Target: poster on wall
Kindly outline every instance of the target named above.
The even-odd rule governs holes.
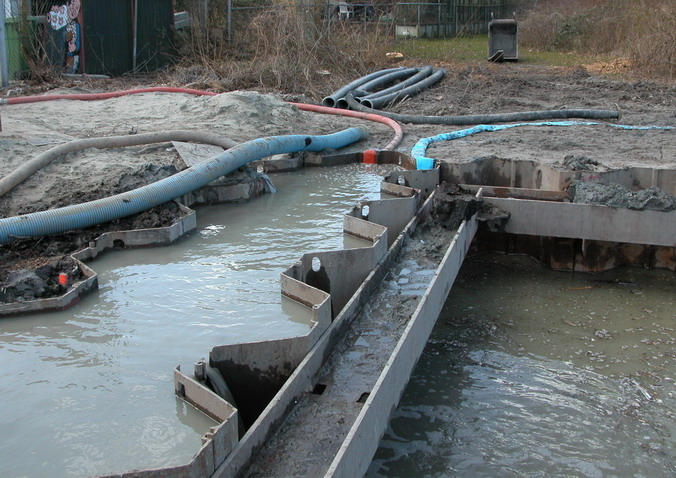
[[[82,39],[81,28],[81,0],[62,0],[63,3],[53,5],[46,15],[45,40],[45,55],[48,62],[55,67],[60,68],[66,73],[80,73],[80,55]]]

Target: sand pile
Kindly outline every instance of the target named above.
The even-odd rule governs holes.
[[[146,133],[180,129],[211,132],[242,142],[265,136],[285,134],[324,134],[367,123],[370,130],[385,137],[389,134],[387,127],[344,117],[303,112],[278,97],[250,91],[237,91],[214,96],[198,97],[180,94],[148,93],[92,102],[60,100],[56,101],[3,107],[3,130],[0,134],[0,176],[6,175],[22,163],[54,145],[70,140],[94,137]],[[0,200],[0,218],[63,205],[82,202],[120,192],[165,177],[182,166],[175,151],[167,144],[160,146],[143,146],[106,150],[92,149],[67,155],[46,167]],[[56,90],[53,94],[73,92]]]

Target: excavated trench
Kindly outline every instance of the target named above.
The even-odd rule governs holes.
[[[303,333],[308,329],[309,315],[293,302],[279,296],[279,273],[307,250],[340,248],[359,242],[342,236],[341,217],[359,198],[377,196],[383,167],[353,165],[328,169],[317,168],[271,175],[280,192],[262,196],[244,204],[227,204],[197,209],[198,230],[169,247],[113,250],[88,263],[99,275],[100,288],[67,311],[3,318],[0,324],[0,353],[5,366],[2,378],[6,392],[2,420],[4,430],[11,430],[0,446],[3,457],[0,474],[7,476],[51,476],[89,476],[186,463],[198,449],[201,436],[216,423],[174,397],[170,372],[178,362],[188,367],[206,354],[213,345],[244,340],[265,340]]]
[[[198,232],[170,247],[110,253],[92,264],[101,275],[102,288],[71,311],[2,320],[2,353],[8,370],[24,370],[31,375],[5,373],[2,380],[11,388],[3,424],[14,438],[2,445],[3,455],[17,458],[3,463],[3,474],[40,476],[47,468],[53,476],[93,475],[160,467],[172,477],[200,470],[200,475],[297,476],[350,476],[342,462],[354,457],[363,474],[374,450],[359,450],[360,431],[353,423],[371,420],[370,410],[386,420],[391,408],[376,402],[387,390],[379,370],[394,367],[388,354],[399,347],[430,295],[428,290],[462,221],[474,220],[474,209],[456,208],[456,203],[475,207],[475,185],[487,185],[475,251],[524,252],[555,268],[596,271],[627,264],[674,269],[674,245],[652,234],[645,245],[617,243],[602,235],[583,238],[550,236],[509,229],[518,215],[514,209],[504,214],[506,201],[538,202],[576,204],[576,191],[562,192],[561,183],[585,179],[583,172],[561,177],[543,168],[500,161],[469,165],[480,170],[476,176],[457,165],[441,169],[441,178],[470,187],[447,186],[436,194],[410,232],[388,224],[394,235],[362,229],[393,220],[378,220],[377,178],[363,166],[305,170],[272,176],[280,192],[243,205],[221,206],[200,211]],[[552,315],[553,305],[539,306],[533,316],[516,312],[539,298],[514,288],[513,294],[527,297],[507,313],[503,309],[505,297],[475,322],[473,313],[452,313],[449,309],[473,310],[471,302],[456,304],[458,293],[452,293],[418,369],[411,383],[368,473],[374,476],[404,476],[400,470],[435,475],[454,472],[496,474],[487,464],[526,474],[545,463],[547,469],[589,473],[638,469],[589,464],[582,448],[560,456],[541,447],[515,459],[515,450],[526,445],[516,437],[493,455],[484,452],[481,464],[456,444],[473,429],[475,440],[483,440],[484,428],[477,428],[486,409],[463,409],[478,393],[499,419],[504,401],[502,384],[509,381],[515,410],[533,406],[521,394],[555,394],[577,380],[593,383],[571,393],[584,398],[602,392],[612,399],[618,386],[640,394],[637,407],[625,392],[625,408],[609,407],[608,420],[642,419],[658,429],[673,409],[673,323],[672,273],[660,271],[668,285],[651,296],[650,310],[661,314],[650,326],[660,331],[650,342],[622,343],[619,348],[660,346],[662,359],[646,372],[663,385],[647,385],[633,372],[621,378],[568,365],[569,351],[559,350],[554,357],[522,345],[542,340],[554,345],[563,332],[553,325],[546,330],[530,325],[544,319],[593,328],[588,344],[617,336],[620,325]],[[272,393],[273,401],[246,418],[247,435],[235,428],[227,446],[216,423],[171,394],[167,367],[195,362],[214,345],[248,341],[258,346],[308,332],[308,346],[286,376],[290,380]],[[278,271],[309,250],[343,248],[358,251],[366,246],[397,249],[375,262],[380,272],[361,276],[369,285],[357,301],[342,293],[331,256],[311,253],[285,273],[299,282],[314,283],[341,303],[328,308],[327,319],[318,319],[320,304],[305,309],[290,292],[279,299]],[[673,196],[659,188],[672,183],[669,169],[656,173],[630,171],[618,181],[649,192],[633,192],[612,186],[613,194],[585,189],[585,201],[621,212],[628,207],[673,216]],[[495,434],[508,434],[511,426],[528,428],[528,442],[540,443],[549,432],[534,425],[555,412],[554,426],[567,426],[566,417],[588,412],[590,425],[604,403],[595,401],[590,410],[574,404],[564,411],[554,401],[540,404],[525,416],[509,413],[506,428],[496,428]],[[639,465],[649,474],[674,458],[668,429],[651,439],[643,438],[637,448],[654,458]],[[336,216],[365,195],[370,211],[361,205],[352,213],[351,234],[342,233]],[[617,459],[616,451],[600,447],[611,431],[585,435],[607,463]],[[429,179],[416,186],[414,177],[395,173],[391,182],[429,190]],[[327,269],[324,283],[308,279],[316,257]],[[604,361],[615,352],[587,348],[579,354]],[[532,276],[545,291],[561,281],[556,276]],[[653,405],[663,405],[654,416],[633,415],[646,401]],[[473,290],[476,281],[471,272],[461,272],[461,290]],[[318,361],[316,370],[299,381],[297,375],[307,361]],[[512,326],[518,331],[499,337],[506,345],[483,347]],[[351,308],[355,314],[363,308],[363,315],[342,323],[341,313]],[[37,408],[51,410],[49,419],[28,418]],[[600,288],[576,284],[591,301]],[[499,371],[505,376],[475,375],[472,367]],[[651,279],[641,276],[635,282],[640,297]],[[624,426],[627,441],[642,430],[633,424]],[[186,467],[204,435],[198,456],[211,456]],[[323,322],[328,337],[309,340]],[[394,404],[409,375],[404,371],[400,389],[393,387]],[[275,404],[285,393],[294,403],[293,410],[283,403]],[[408,421],[421,417],[432,426],[416,427]],[[489,288],[472,299],[483,307]],[[217,356],[230,357],[228,350],[210,358],[218,369]],[[261,425],[269,426],[262,439],[256,434]],[[249,399],[238,391],[234,401],[242,403]],[[580,465],[562,466],[573,455]],[[496,266],[490,263],[482,274],[488,277]],[[53,458],[30,461],[32,453]],[[538,377],[532,384],[524,379],[529,372]],[[618,195],[624,198],[623,208],[615,209]],[[445,381],[446,374],[470,378]],[[362,438],[375,447],[378,436]],[[410,368],[418,356],[411,351]],[[520,346],[506,351],[518,338]],[[434,350],[441,340],[443,353]],[[350,258],[348,270],[358,264]],[[277,297],[269,307],[267,296]],[[228,382],[227,367],[220,369]]]

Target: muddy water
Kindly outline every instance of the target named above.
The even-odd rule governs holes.
[[[368,472],[369,477],[432,477],[559,476],[602,477],[606,476],[671,477],[676,475],[676,329],[676,278],[672,272],[626,268],[597,275],[571,274],[547,270],[525,257],[486,255],[467,259]]]
[[[99,274],[100,289],[69,311],[0,320],[0,349],[2,405],[0,412],[0,476],[85,476],[186,463],[200,446],[200,437],[213,423],[175,398],[171,371],[178,363],[190,374],[194,361],[207,356],[212,345],[241,341],[283,337],[307,332],[309,318],[290,301],[282,301],[279,291],[279,274],[308,251],[342,248],[342,215],[363,196],[378,197],[381,168],[354,165],[327,169],[315,169],[271,176],[279,192],[246,203],[198,209],[198,232],[170,247],[112,252],[90,264]]]

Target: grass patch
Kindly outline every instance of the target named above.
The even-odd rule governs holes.
[[[529,49],[520,49],[519,58],[523,63],[544,65],[551,66],[575,66],[592,64],[612,61],[614,57],[610,55],[601,55],[587,54],[576,52],[548,51],[540,51]]]
[[[390,44],[391,48],[402,53],[409,59],[432,63],[439,62],[447,63],[470,62],[487,62],[488,35],[469,37],[458,37],[450,39],[426,39],[396,40]],[[608,54],[604,55],[576,52],[554,51],[542,51],[519,47],[519,63],[550,66],[572,66],[610,62],[614,57]]]
[[[396,40],[391,43],[391,47],[400,52],[409,58],[422,60],[428,62],[462,62],[485,61],[487,58],[487,36],[485,35],[470,37],[458,37],[450,39],[424,39]]]

